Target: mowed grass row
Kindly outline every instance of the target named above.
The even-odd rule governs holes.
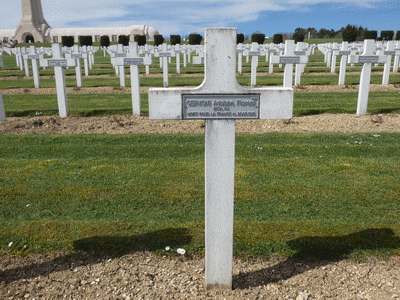
[[[307,93],[296,92],[294,95],[294,106],[293,111],[294,115],[308,115],[326,113],[348,113],[352,114],[356,112],[357,104],[358,92],[343,92],[335,93],[329,92]],[[114,94],[74,94],[68,95],[68,101],[69,113],[73,115],[90,116],[96,116],[114,114],[132,113],[132,105],[131,94],[126,94],[116,93]],[[8,117],[17,116],[24,116],[47,115],[58,114],[57,97],[55,94],[40,95],[21,94],[19,95],[3,95],[4,106]],[[370,92],[368,107],[368,113],[396,113],[400,112],[400,94],[396,91],[389,92]],[[141,94],[141,110],[143,115],[148,115],[149,111],[148,104],[148,94]]]
[[[111,61],[109,56],[104,57],[101,50],[95,54],[95,63],[89,74],[94,76],[103,75],[109,75],[111,76],[116,73],[111,64]],[[20,80],[25,76],[25,72],[17,67],[15,57],[5,54],[3,57],[4,62],[4,66],[0,72],[0,77],[19,77]],[[324,55],[316,54],[309,56],[309,62],[305,68],[305,74],[318,72],[330,74],[331,68],[324,61]],[[204,73],[204,67],[200,65],[187,64],[186,68],[183,67],[183,63],[181,59],[181,74]],[[261,73],[269,71],[269,62],[266,62],[265,56],[260,56],[257,72]],[[153,58],[153,63],[150,67],[150,74],[158,74],[162,73],[162,68],[159,67],[159,58]],[[243,68],[242,69],[243,73],[250,73],[251,58],[247,64],[245,57],[242,61]],[[347,71],[348,73],[360,71],[362,64],[356,64],[353,66],[347,65]],[[172,58],[169,67],[169,74],[176,74],[176,59]],[[52,68],[48,68],[45,70],[41,68],[39,74],[42,76],[48,76],[54,74]],[[383,64],[379,64],[378,66],[373,65],[372,70],[374,72],[383,72]],[[75,73],[75,68],[70,68],[65,70],[66,76],[73,76]],[[283,73],[284,68],[280,68],[275,63],[274,68],[274,73]],[[336,62],[336,72],[339,72],[340,56]],[[145,67],[141,65],[140,70],[141,75],[145,73]],[[125,68],[125,73],[129,74],[129,68]],[[82,65],[82,73],[83,71],[83,63]]]
[[[327,75],[309,75],[301,77],[301,85],[338,85],[339,74],[332,74],[328,73]],[[119,76],[111,76],[107,78],[102,77],[100,78],[91,77],[82,79],[82,87],[103,87],[107,86],[116,87],[120,86],[120,81]],[[199,86],[203,81],[205,76],[186,77],[183,75],[170,74],[168,81],[169,87],[190,86]],[[0,82],[0,89],[25,88],[34,88],[34,83],[32,78],[27,79],[2,80]],[[283,86],[283,74],[281,75],[261,75],[257,76],[257,86]],[[160,75],[159,77],[140,77],[140,85],[148,87],[163,87],[163,79]],[[360,81],[360,75],[348,74],[345,78],[345,85],[358,85]],[[40,88],[56,88],[55,79],[44,78],[40,79]],[[238,83],[244,86],[250,86],[251,82],[251,77],[247,75],[237,76]],[[389,84],[400,84],[400,73],[390,75]],[[371,77],[371,84],[382,84],[382,75],[374,74]],[[77,85],[75,77],[66,77],[66,87],[76,87]],[[126,87],[130,87],[130,78],[126,76]]]
[[[118,255],[146,249],[161,254],[166,246],[186,248],[188,254],[202,254],[204,250],[204,134],[163,135],[159,134],[111,135],[91,135],[0,135],[0,227],[0,249],[7,253],[20,253],[45,252],[51,250],[80,251],[95,251]],[[258,135],[236,135],[234,255],[267,257],[272,254],[291,255],[312,258],[336,258],[399,254],[400,240],[399,192],[400,188],[400,161],[399,157],[400,137],[399,133],[331,134],[292,134],[273,133]]]

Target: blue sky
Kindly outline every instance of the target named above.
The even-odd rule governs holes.
[[[175,33],[184,36],[194,32],[203,34],[206,27],[237,27],[238,33],[251,34],[258,31],[268,36],[278,33],[293,32],[298,27],[306,28],[313,27],[318,30],[322,28],[338,30],[348,24],[365,26],[370,30],[377,30],[379,35],[381,30],[400,30],[400,0],[307,0],[266,0],[262,1],[250,0],[221,1],[185,0],[172,1],[146,0],[41,0],[45,18],[51,27],[55,28],[82,27],[113,27],[137,25],[148,25],[155,28],[165,37]],[[0,0],[0,29],[11,29],[16,27],[21,17],[21,10],[20,5],[16,5],[20,0]]]

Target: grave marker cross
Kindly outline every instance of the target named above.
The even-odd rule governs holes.
[[[235,149],[235,118],[281,119],[288,119],[292,117],[293,99],[293,88],[247,88],[239,85],[236,76],[236,29],[226,28],[210,28],[205,30],[205,78],[201,85],[195,88],[150,88],[149,93],[149,113],[150,119],[205,119],[205,257],[206,289],[232,289],[232,283],[233,225],[234,181]]]
[[[52,44],[52,50],[53,58],[49,59],[40,59],[40,65],[43,67],[54,67],[57,95],[58,104],[59,112],[60,117],[68,117],[68,107],[66,89],[65,75],[63,67],[69,66],[74,67],[76,66],[76,59],[65,59],[62,55],[62,50],[60,44]]]
[[[139,57],[138,50],[138,46],[137,42],[129,42],[129,52],[125,58],[124,57],[116,58],[115,63],[119,66],[130,66],[131,84],[132,105],[132,109],[133,115],[140,115],[141,111],[140,89],[139,70],[139,65],[145,65],[147,66],[152,64],[152,57]]]
[[[351,56],[351,63],[363,63],[360,79],[358,98],[357,107],[357,111],[356,113],[358,116],[366,114],[367,110],[369,94],[371,75],[372,67],[372,63],[384,63],[387,57],[383,56],[374,55],[374,45],[375,41],[371,39],[365,39],[364,42],[364,48],[363,53],[359,56]]]

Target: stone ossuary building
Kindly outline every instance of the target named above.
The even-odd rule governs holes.
[[[145,35],[148,41],[154,40],[154,36],[159,34],[157,30],[146,25],[135,25],[128,27],[84,28],[69,28],[59,29],[51,28],[44,18],[42,7],[41,0],[21,0],[22,14],[21,20],[16,29],[0,30],[0,41],[7,43],[11,41],[24,42],[45,42],[60,43],[62,36],[74,36],[76,42],[79,36],[92,36],[94,42],[100,41],[100,37],[104,35],[109,36],[110,41],[118,41],[118,36],[123,35],[129,36],[132,41],[135,35]]]

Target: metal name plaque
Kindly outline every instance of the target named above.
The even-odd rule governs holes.
[[[260,95],[244,94],[229,94],[225,95],[219,94],[214,95],[210,94],[200,95],[191,95],[187,94],[182,96],[183,114],[183,119],[258,119],[259,117]]]
[[[302,51],[294,51],[294,54],[300,56],[305,56],[306,55],[306,51],[300,50]]]
[[[71,58],[75,59],[79,59],[83,57],[83,55],[81,54],[71,54]]]
[[[343,55],[342,56],[346,55],[350,55],[351,54],[350,51],[346,51],[342,50],[344,51],[339,51],[339,55]]]
[[[124,65],[143,65],[143,58],[125,58],[124,61]]]
[[[27,59],[39,59],[39,55],[27,55]]]
[[[115,57],[126,57],[126,53],[115,53]]]
[[[281,56],[280,59],[280,63],[285,64],[300,64],[300,57],[287,57]]]
[[[262,54],[260,52],[256,51],[249,51],[249,56],[259,56]]]
[[[378,63],[378,61],[379,57],[377,56],[359,56],[359,61],[357,62],[362,63]]]
[[[48,66],[51,67],[66,67],[67,65],[67,60],[63,59],[61,60],[48,60]]]
[[[396,55],[396,51],[384,51],[384,55]]]
[[[170,57],[171,55],[171,53],[167,52],[161,52],[160,54],[159,52],[159,57]]]

